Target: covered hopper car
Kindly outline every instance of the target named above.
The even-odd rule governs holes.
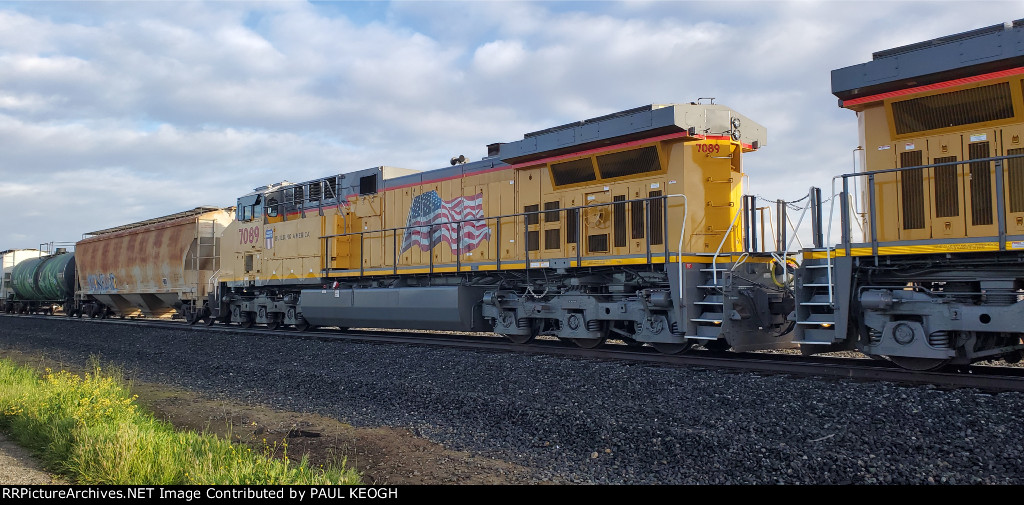
[[[231,210],[214,207],[199,207],[191,210],[118,227],[92,232],[76,244],[78,285],[77,306],[71,311],[97,318],[106,316],[168,318],[181,313],[183,308],[206,297],[210,277],[218,270],[220,237],[232,218]]]

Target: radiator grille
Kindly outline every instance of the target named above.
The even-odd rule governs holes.
[[[936,217],[954,217],[959,215],[959,188],[958,165],[949,165],[943,166],[935,167],[935,201]],[[935,158],[934,163],[944,163],[957,161],[956,156]]]
[[[627,244],[626,229],[626,204],[624,203],[626,199],[625,195],[613,196],[613,201],[618,203],[613,203],[613,226],[615,247],[625,247]]]
[[[663,243],[663,208],[664,200],[661,199],[649,200],[650,221],[651,225],[650,236],[650,241],[651,245],[659,245]],[[662,196],[662,191],[651,191],[648,197],[658,197]]]
[[[558,210],[560,207],[560,202],[556,201],[552,202],[546,202],[544,205],[545,212],[544,214],[545,218],[544,220],[546,223],[557,222],[560,220],[560,211]]]
[[[579,213],[579,209],[570,209],[566,211],[566,244],[577,244]]]
[[[1007,180],[1008,186],[1010,212],[1024,212],[1024,158],[1012,158],[1007,160],[1008,174]],[[1019,155],[1024,154],[1024,149],[1011,149],[1007,151],[1007,155]]]
[[[558,186],[596,180],[596,176],[591,158],[585,158],[577,160],[561,163],[552,164],[550,168],[555,185]]]
[[[524,213],[528,213],[525,220],[527,225],[534,225],[539,224],[540,220],[540,215],[536,212],[538,212],[540,208],[539,204],[533,205],[524,206]]]
[[[990,162],[975,162],[970,164],[970,184],[972,225],[991,225],[993,221],[993,211]],[[981,159],[990,157],[989,142],[979,142],[969,145],[969,159]]]
[[[903,224],[903,229],[923,229],[925,225],[923,174],[923,169],[912,169],[899,172],[901,181],[902,210]],[[910,167],[922,165],[922,150],[904,152],[900,154],[901,167]]]
[[[527,245],[527,251],[538,251],[540,248],[540,231],[528,231],[526,235]]]
[[[631,211],[632,239],[642,239],[645,235],[645,206],[644,201],[635,201],[631,203]]]
[[[548,229],[544,231],[545,237],[545,249],[549,250],[554,249],[560,249],[560,229],[556,228],[554,229]]]
[[[601,234],[597,235],[588,235],[588,250],[591,252],[608,252],[608,234]]]
[[[661,167],[656,146],[650,146],[642,148],[603,155],[597,157],[598,169],[602,179],[606,179],[659,171]]]
[[[892,111],[897,135],[1009,118],[1013,116],[1013,108],[1009,82],[939,94],[892,103]]]

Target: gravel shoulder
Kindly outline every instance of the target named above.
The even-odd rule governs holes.
[[[336,341],[326,342],[230,333],[211,333],[201,329],[153,330],[68,321],[7,318],[0,330],[0,351],[80,366],[92,356],[121,367],[135,383],[170,385],[167,401],[150,400],[159,414],[182,419],[179,409],[187,411],[193,427],[231,426],[239,436],[317,432],[321,437],[289,437],[290,450],[311,439],[343,454],[373,482],[417,483],[808,484],[1024,483],[1024,431],[1018,429],[1024,417],[1024,394],[1014,393],[989,394],[967,389],[949,391],[928,387],[769,375],[711,369],[663,367],[512,353],[442,349],[425,346]],[[273,411],[272,417],[260,417],[253,408]],[[238,430],[255,422],[251,432]]]
[[[0,485],[37,485],[66,484],[67,480],[45,471],[39,461],[28,451],[7,438],[4,434],[0,432]]]
[[[210,433],[261,449],[269,447],[277,457],[287,456],[296,461],[306,456],[312,466],[344,463],[361,471],[364,484],[469,484],[473,485],[518,484],[528,481],[529,470],[515,464],[492,458],[480,457],[464,451],[456,451],[414,435],[408,429],[387,427],[355,427],[327,417],[311,413],[282,411],[258,404],[248,404],[224,398],[216,399],[180,387],[134,380],[129,385],[143,407],[178,428]],[[0,432],[0,484],[66,484],[68,479],[45,472],[40,462],[27,450],[8,440]],[[0,358],[39,368],[62,368],[80,374],[86,372],[82,365],[56,361],[40,353],[27,353],[11,349],[2,349]]]

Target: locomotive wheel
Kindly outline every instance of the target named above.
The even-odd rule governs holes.
[[[296,324],[295,327],[297,331],[304,332],[314,328],[314,326],[304,319]]]
[[[204,316],[204,324],[207,326],[213,326],[217,319],[211,315],[208,314]]]
[[[282,323],[279,319],[275,319],[267,324],[267,328],[271,330],[277,330],[281,328],[282,327]]]
[[[242,318],[240,325],[241,327],[247,329],[251,328],[254,324],[254,319],[251,313],[245,312],[247,313],[243,313]]]
[[[690,342],[685,342],[683,343],[650,343],[654,348],[661,353],[666,354],[678,354],[688,350],[694,345]]]
[[[936,371],[946,366],[950,361],[950,359],[945,359],[923,358],[899,356],[887,356],[887,358],[901,368],[913,371]]]
[[[585,338],[575,338],[571,339],[578,347],[586,349],[592,349],[597,347],[601,345],[605,342],[606,338],[599,338],[595,339],[591,338],[583,339]]]
[[[524,335],[520,334],[501,334],[501,336],[516,344],[526,344],[534,340],[536,334],[532,332]]]

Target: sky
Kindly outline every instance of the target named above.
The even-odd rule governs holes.
[[[480,2],[127,1],[0,2],[0,250],[79,240],[83,233],[208,205],[227,206],[256,187],[284,180],[295,182],[382,165],[427,170],[449,166],[449,158],[462,154],[473,160],[486,156],[486,144],[519,140],[524,133],[653,103],[679,103],[709,96],[767,127],[768,143],[744,159],[750,193],[769,199],[799,200],[813,184],[831,195],[831,177],[852,171],[857,138],[855,113],[839,108],[830,86],[830,70],[870,61],[872,52],[1023,18],[1022,2],[666,1],[596,2]]]

